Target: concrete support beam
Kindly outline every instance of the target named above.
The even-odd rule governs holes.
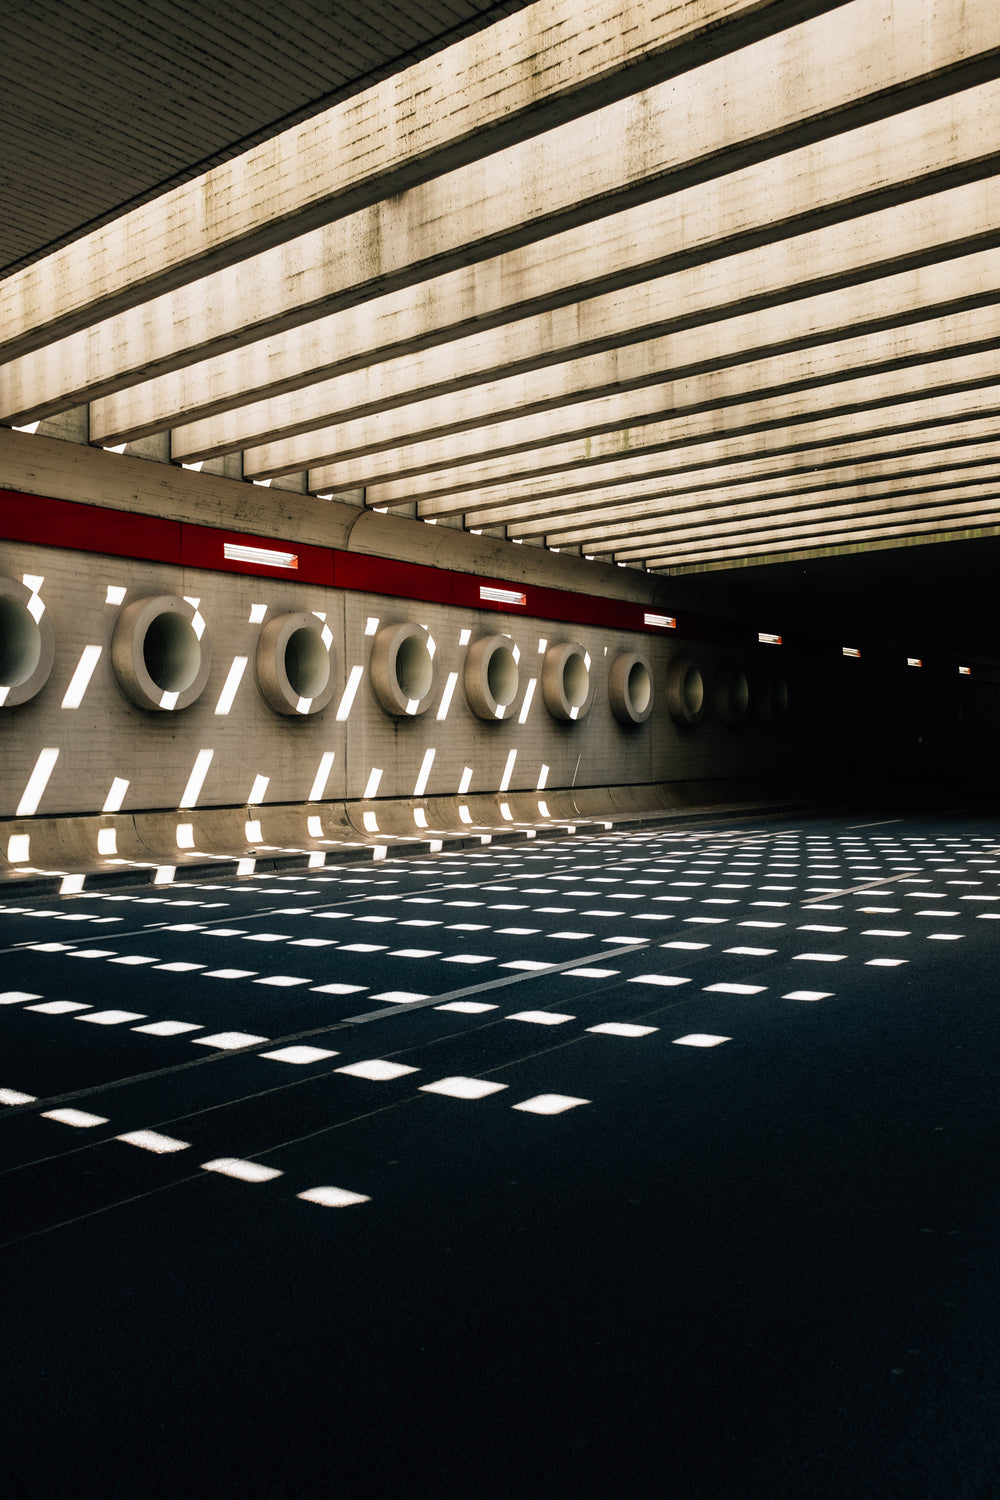
[[[625,535],[662,521],[665,510],[674,515],[715,503],[716,491],[729,500],[742,489],[756,497],[789,497],[807,493],[836,494],[838,488],[864,482],[939,475],[939,483],[947,482],[946,476],[961,469],[974,471],[1000,463],[1000,414],[978,423],[961,423],[945,430],[945,444],[940,430],[924,431],[909,445],[895,432],[871,440],[862,438],[838,447],[798,450],[779,456],[752,457],[745,452],[741,460],[705,467],[689,466],[678,475],[657,475],[641,481],[567,495],[554,503],[547,515],[540,506],[532,519],[507,516],[506,525],[510,536],[543,535],[549,544],[580,542],[589,545],[591,538],[605,534]]]
[[[325,425],[332,411],[382,411],[422,395],[447,394],[477,384],[646,341],[659,341],[677,329],[676,347],[661,349],[668,368],[696,364],[695,349],[705,349],[702,360],[741,359],[745,353],[856,326],[873,302],[883,304],[882,288],[859,288],[855,283],[894,271],[883,315],[909,316],[912,308],[900,277],[905,266],[920,266],[915,285],[919,308],[952,299],[955,253],[1000,239],[1000,205],[993,183],[976,181],[924,199],[679,272],[453,342],[321,382],[290,395],[271,398],[175,429],[175,453],[209,455]],[[841,305],[813,289],[829,287],[849,290]],[[722,329],[714,320],[731,319]]]
[[[861,543],[878,538],[931,534],[994,526],[1000,523],[1000,507],[995,500],[995,490],[982,501],[970,500],[967,506],[929,506],[923,510],[900,513],[875,511],[867,520],[858,516],[856,525],[847,524],[830,514],[813,523],[797,527],[762,529],[724,543],[710,536],[698,541],[681,543],[660,549],[652,545],[643,556],[648,569],[659,569],[697,560],[710,561],[727,557],[733,559],[811,546],[817,553],[848,544]]]
[[[121,442],[173,424],[182,412],[189,421],[222,412],[258,397],[288,394],[323,378],[442,344],[523,316],[536,316],[596,292],[619,290],[657,271],[677,270],[699,258],[739,249],[747,240],[760,247],[833,218],[875,211],[901,193],[915,195],[980,170],[1000,154],[1000,82],[993,81],[729,174],[550,237],[541,256],[536,246],[523,247],[427,280],[417,296],[407,287],[359,307],[328,314],[308,324],[112,393],[94,402],[92,422],[101,442]],[[24,389],[16,396],[12,384],[7,398],[20,410],[36,410],[40,398],[53,399],[53,391]],[[856,257],[864,251],[845,239],[845,255]],[[869,254],[887,256],[884,240]],[[407,250],[408,259],[419,260],[419,245]]]
[[[872,510],[909,511],[919,504],[977,501],[995,495],[1000,473],[1000,455],[996,452],[976,467],[943,468],[932,472],[908,469],[904,460],[898,465],[858,465],[844,471],[837,481],[815,483],[809,476],[733,486],[679,496],[675,504],[631,519],[626,512],[599,518],[575,528],[568,525],[544,534],[547,546],[582,545],[590,555],[612,555],[618,560],[647,556],[666,543],[723,535],[741,540],[758,525],[798,527],[804,518],[868,516]]]
[[[0,302],[0,326],[39,336],[56,325],[83,327],[99,308],[102,317],[315,227],[553,126],[837,5],[836,0],[637,0],[621,7],[594,0],[536,0],[536,4],[297,126],[115,221],[7,281]],[[955,30],[951,14],[940,28],[947,35]]]
[[[108,317],[110,292],[82,294],[103,319],[85,334],[58,340],[33,363],[29,353],[54,326],[53,307],[62,307],[62,329],[70,323],[66,283],[102,285],[97,268],[86,269],[85,240],[10,279],[0,291],[0,325],[20,331],[5,347],[10,388],[0,410],[19,412],[96,398],[152,372],[165,373],[197,358],[300,325],[341,299],[341,306],[607,214],[628,204],[843,131],[874,117],[956,91],[995,75],[1000,46],[1000,13],[943,0],[929,13],[922,8],[886,11],[886,0],[850,0],[846,5],[683,74],[406,193],[371,184],[371,196],[382,200],[354,217],[349,228],[329,224],[171,292],[154,296],[155,277],[141,283],[146,304]],[[158,243],[159,257],[170,261],[174,242],[202,232],[202,268],[210,264],[211,226],[204,221],[205,204],[227,217],[202,178],[200,212],[177,220]],[[280,136],[268,161],[267,194],[294,193],[302,169],[291,142]],[[97,235],[118,233],[115,262],[128,264],[133,253],[128,215]],[[262,197],[264,182],[244,186],[237,203]],[[747,87],[747,79],[767,79],[767,89]],[[59,265],[63,273],[54,286],[47,280]],[[608,147],[623,142],[622,160]],[[411,259],[417,240],[423,256]]]
[[[403,406],[404,394],[394,394],[385,366],[369,380],[364,375],[340,377],[335,410],[382,413],[378,425],[384,445],[483,424],[500,417],[528,414],[591,398],[607,390],[636,388],[713,370],[716,404],[725,381],[724,368],[732,365],[734,394],[747,394],[757,388],[750,363],[792,349],[801,371],[808,346],[849,341],[861,368],[868,362],[856,334],[927,319],[931,314],[1000,298],[1000,250],[988,250],[948,262],[946,267],[904,272],[694,328],[580,358],[565,360],[548,368],[485,382]],[[325,464],[344,453],[345,423],[248,447],[245,456],[246,473],[261,476]],[[175,458],[207,457],[241,444],[235,430],[224,443],[214,422],[178,428],[173,439]],[[558,434],[560,418],[549,425]]]

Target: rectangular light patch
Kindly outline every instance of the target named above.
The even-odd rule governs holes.
[[[267,548],[227,542],[223,546],[224,560],[295,570],[299,567],[298,554]]]
[[[655,613],[645,612],[643,618],[643,623],[647,626],[658,628],[672,629],[676,628],[676,618]]]
[[[758,640],[760,644],[782,645],[782,638],[780,634],[765,632],[758,632]]]

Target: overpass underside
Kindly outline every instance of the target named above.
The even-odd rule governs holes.
[[[46,250],[23,242],[0,288],[0,875],[16,879],[174,870],[207,859],[330,858],[738,801],[841,792],[849,779],[942,786],[990,770],[1000,679],[988,604],[997,537],[1000,293],[1000,14],[985,0],[688,0],[670,5],[540,0],[186,178]]]

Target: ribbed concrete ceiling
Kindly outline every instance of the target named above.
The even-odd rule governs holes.
[[[5,271],[235,154],[257,142],[501,17],[521,10],[532,0],[425,0],[400,6],[386,0],[283,0],[279,6],[241,0],[218,4],[184,0],[33,0],[4,8],[0,85],[4,104],[3,149],[0,155],[0,271]]]
[[[364,494],[366,504],[658,570],[694,569],[1000,532],[1000,194],[1000,8],[982,0],[680,0],[666,9],[655,0],[542,0],[137,208],[0,283],[6,333],[0,369],[0,418],[22,426],[89,402],[90,440],[111,447],[168,435],[174,461],[213,464],[241,455],[246,477],[302,485],[319,494]]]

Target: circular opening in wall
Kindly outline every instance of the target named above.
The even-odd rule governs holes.
[[[167,613],[156,616],[150,623],[142,642],[143,663],[154,684],[163,692],[182,693],[195,681],[201,661],[200,645],[192,625],[179,614]]]
[[[264,625],[258,638],[255,656],[255,668],[258,688],[265,701],[275,712],[286,715],[311,716],[321,712],[331,700],[335,686],[331,653],[332,633],[324,624],[321,630],[314,615],[304,612],[274,616]]]
[[[419,701],[430,692],[433,680],[433,661],[425,641],[415,636],[408,636],[400,644],[396,656],[396,676],[400,691],[407,701]]]
[[[0,597],[0,687],[18,687],[27,682],[39,665],[42,645],[41,633],[35,620],[24,603],[9,597]]]
[[[651,677],[648,668],[642,663],[636,662],[629,672],[627,683],[627,689],[630,700],[638,712],[642,712],[651,704],[652,690]]]
[[[318,631],[305,627],[293,631],[285,646],[284,667],[290,686],[299,698],[316,699],[327,685],[330,675],[330,657]]]
[[[629,653],[619,653],[613,660],[609,677],[609,698],[613,714],[620,723],[627,725],[641,724],[648,718],[652,708],[653,694],[652,674],[648,660],[644,657]]]
[[[716,710],[720,719],[726,724],[735,725],[743,721],[746,717],[750,702],[750,690],[748,680],[744,672],[734,668],[723,672],[716,689]]]
[[[589,671],[581,654],[574,652],[566,661],[563,674],[563,685],[565,693],[572,707],[579,709],[586,700],[589,691],[590,681]]]
[[[469,647],[465,660],[464,677],[466,694],[471,708],[478,717],[488,721],[502,720],[510,716],[519,688],[519,672],[517,658],[510,639],[499,634],[480,638]]]
[[[667,686],[668,709],[675,722],[682,724],[693,724],[699,721],[704,711],[706,695],[705,680],[699,667],[693,661],[681,660],[673,663],[668,673]]]
[[[593,697],[593,686],[588,659],[583,647],[577,643],[561,643],[549,647],[543,659],[542,676],[543,698],[550,713],[557,719],[579,721],[589,712]]]
[[[487,674],[487,683],[491,694],[500,707],[505,707],[512,702],[518,690],[519,676],[517,664],[510,649],[506,647],[498,647],[490,656]]]
[[[120,689],[136,705],[149,710],[178,711],[187,707],[199,697],[207,682],[211,666],[211,654],[207,630],[196,610],[188,601],[171,596],[155,596],[133,601],[120,611],[112,636],[110,661]],[[201,625],[200,635],[195,628],[195,619]]]
[[[385,711],[394,716],[418,716],[429,707],[435,681],[434,655],[432,643],[425,629],[411,622],[382,627],[375,636],[369,666],[370,678],[376,698]]]

